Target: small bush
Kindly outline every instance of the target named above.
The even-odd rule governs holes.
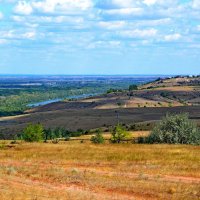
[[[187,114],[181,114],[177,115],[168,115],[158,124],[155,127],[151,133],[145,140],[146,143],[159,143],[178,144],[191,144],[200,145],[200,131],[198,127],[191,121],[189,119]]]
[[[129,86],[129,91],[138,90],[138,86],[134,84]]]
[[[112,135],[111,140],[112,143],[120,143],[121,141],[129,138],[129,134],[121,124],[118,124],[117,127],[116,125],[112,131]]]
[[[117,104],[119,107],[123,105],[122,104],[121,102],[117,102]]]
[[[29,124],[28,126],[24,128],[22,135],[22,139],[26,141],[27,142],[38,142],[42,140],[44,136],[44,129],[42,125],[40,124]]]
[[[82,133],[80,132],[71,132],[70,136],[73,137],[78,137],[82,136]]]
[[[96,132],[96,135],[91,137],[91,142],[95,144],[103,144],[105,142],[104,138],[102,134],[102,132],[99,128]]]
[[[131,130],[134,131],[136,130],[136,126],[137,125],[134,124],[130,125],[130,126],[128,130],[131,131]]]

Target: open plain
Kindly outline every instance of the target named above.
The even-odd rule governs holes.
[[[109,144],[95,145],[85,141],[81,143],[77,141],[62,142],[58,144],[46,143],[36,143],[30,144],[26,143],[22,143],[15,145],[6,145],[5,141],[1,144],[0,157],[0,190],[1,200],[13,199],[17,200],[26,199],[57,199],[100,200],[123,200],[142,199],[146,200],[151,199],[174,199],[179,200],[188,199],[198,200],[200,197],[200,158],[199,154],[200,150],[199,146],[173,145],[149,145],[127,144]]]

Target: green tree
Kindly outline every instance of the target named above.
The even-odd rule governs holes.
[[[112,143],[119,143],[123,140],[127,139],[131,136],[129,134],[124,128],[121,124],[117,124],[119,125],[116,125],[112,131],[112,135],[111,140]]]
[[[102,134],[102,132],[99,128],[96,132],[96,135],[91,137],[91,139],[92,143],[99,144],[103,144],[105,142],[104,138]]]
[[[55,139],[56,138],[62,138],[62,132],[63,132],[62,128],[58,127],[54,130]]]
[[[138,90],[138,86],[134,84],[133,84],[129,86],[129,91]]]
[[[26,141],[27,142],[38,142],[42,140],[43,138],[44,140],[44,129],[42,125],[40,124],[29,124],[28,126],[24,128],[22,135],[22,139]]]
[[[171,115],[167,114],[167,116],[158,124],[155,127],[151,133],[145,140],[148,143],[159,143],[180,144],[195,144],[200,145],[200,131],[198,127],[188,118],[188,114],[180,114],[176,115],[172,114]]]

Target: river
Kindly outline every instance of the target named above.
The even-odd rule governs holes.
[[[66,99],[79,99],[95,96],[100,94],[98,93],[88,93],[90,94],[86,94],[76,95],[68,96],[65,98],[59,98],[48,100],[37,102],[35,103],[31,103],[26,106],[30,107],[36,107],[46,105],[52,103],[58,102],[63,100]]]

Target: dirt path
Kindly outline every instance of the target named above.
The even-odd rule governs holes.
[[[0,190],[6,190],[2,188],[2,186],[9,185],[13,187],[18,188],[22,191],[25,187],[27,189],[31,189],[36,188],[37,190],[44,191],[42,190],[50,191],[54,191],[64,193],[70,193],[68,194],[78,193],[82,195],[87,195],[88,197],[92,197],[95,199],[100,200],[98,199],[107,200],[135,200],[133,199],[143,200],[144,198],[139,196],[139,195],[135,196],[134,194],[127,194],[119,191],[113,190],[109,190],[102,188],[92,187],[92,188],[79,184],[74,184],[76,183],[70,184],[63,184],[44,182],[36,180],[26,179],[20,177],[13,176],[8,178],[6,177],[0,177]],[[33,196],[35,196],[34,195],[39,197],[50,198],[47,196],[43,195],[43,196],[35,194],[29,194]]]
[[[152,175],[148,174],[128,173],[120,172],[112,172],[114,171],[108,172],[101,170],[101,167],[107,167],[112,168],[113,166],[103,164],[96,166],[96,165],[92,167],[92,166],[88,164],[86,165],[78,163],[70,163],[60,164],[52,162],[48,163],[40,163],[34,164],[26,162],[19,162],[13,161],[15,162],[0,162],[0,166],[8,167],[13,166],[18,167],[25,166],[29,167],[40,166],[41,171],[42,170],[55,166],[67,168],[77,168],[78,170],[84,172],[82,171],[86,170],[89,172],[95,173],[101,175],[105,175],[118,176],[122,177],[133,178],[138,179],[138,178],[142,179],[146,179],[150,181],[159,181],[174,182],[189,183],[187,184],[193,183],[200,184],[200,177],[184,176],[166,175],[156,174]]]

